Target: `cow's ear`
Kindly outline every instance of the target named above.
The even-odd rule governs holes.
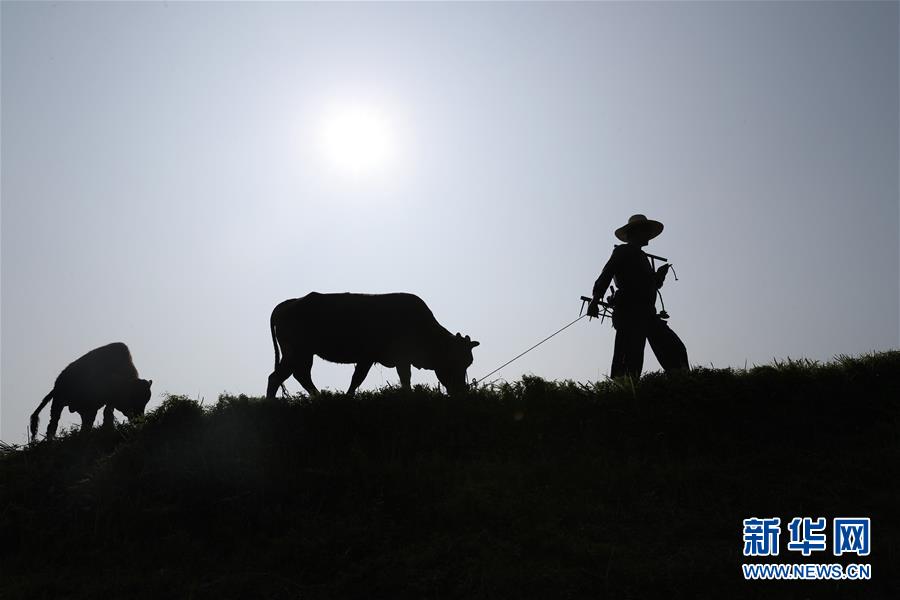
[[[152,379],[147,381],[147,386],[148,390],[152,385],[153,381]]]
[[[467,341],[468,341],[471,348],[472,348],[476,347],[480,345],[480,342],[476,341],[472,341],[468,339],[468,335],[467,337]]]

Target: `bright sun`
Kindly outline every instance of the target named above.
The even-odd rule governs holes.
[[[333,109],[324,116],[320,133],[322,150],[331,167],[341,174],[355,177],[377,175],[387,170],[395,159],[396,149],[395,133],[387,115],[373,107],[351,105]]]

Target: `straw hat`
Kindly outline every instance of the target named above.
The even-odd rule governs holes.
[[[641,234],[641,238],[648,240],[655,238],[662,232],[664,227],[661,222],[647,219],[645,215],[641,214],[635,214],[630,217],[627,224],[619,228],[615,232],[615,236],[620,240],[624,242],[630,242],[632,234]]]

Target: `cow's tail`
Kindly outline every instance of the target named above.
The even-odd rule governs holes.
[[[39,424],[39,413],[53,397],[55,392],[55,387],[43,399],[37,408],[32,414],[30,418],[30,441],[33,441],[36,437]]]
[[[270,320],[270,329],[274,350],[275,358],[275,362],[274,366],[277,371],[280,361],[280,351],[275,331],[275,311],[273,311]]]
[[[275,357],[274,366],[275,371],[277,371],[281,361],[280,351],[275,329],[275,317],[277,310],[277,306],[275,311],[273,310],[270,320],[270,329],[274,350]],[[283,382],[280,385],[284,397],[289,397],[289,394]]]

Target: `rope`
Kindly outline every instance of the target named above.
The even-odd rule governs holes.
[[[490,372],[481,378],[473,380],[473,385],[478,385],[478,383],[486,379],[493,374],[499,371],[513,362],[539,346],[579,321],[583,318],[589,316],[585,313],[555,332],[508,361],[499,367]]]

